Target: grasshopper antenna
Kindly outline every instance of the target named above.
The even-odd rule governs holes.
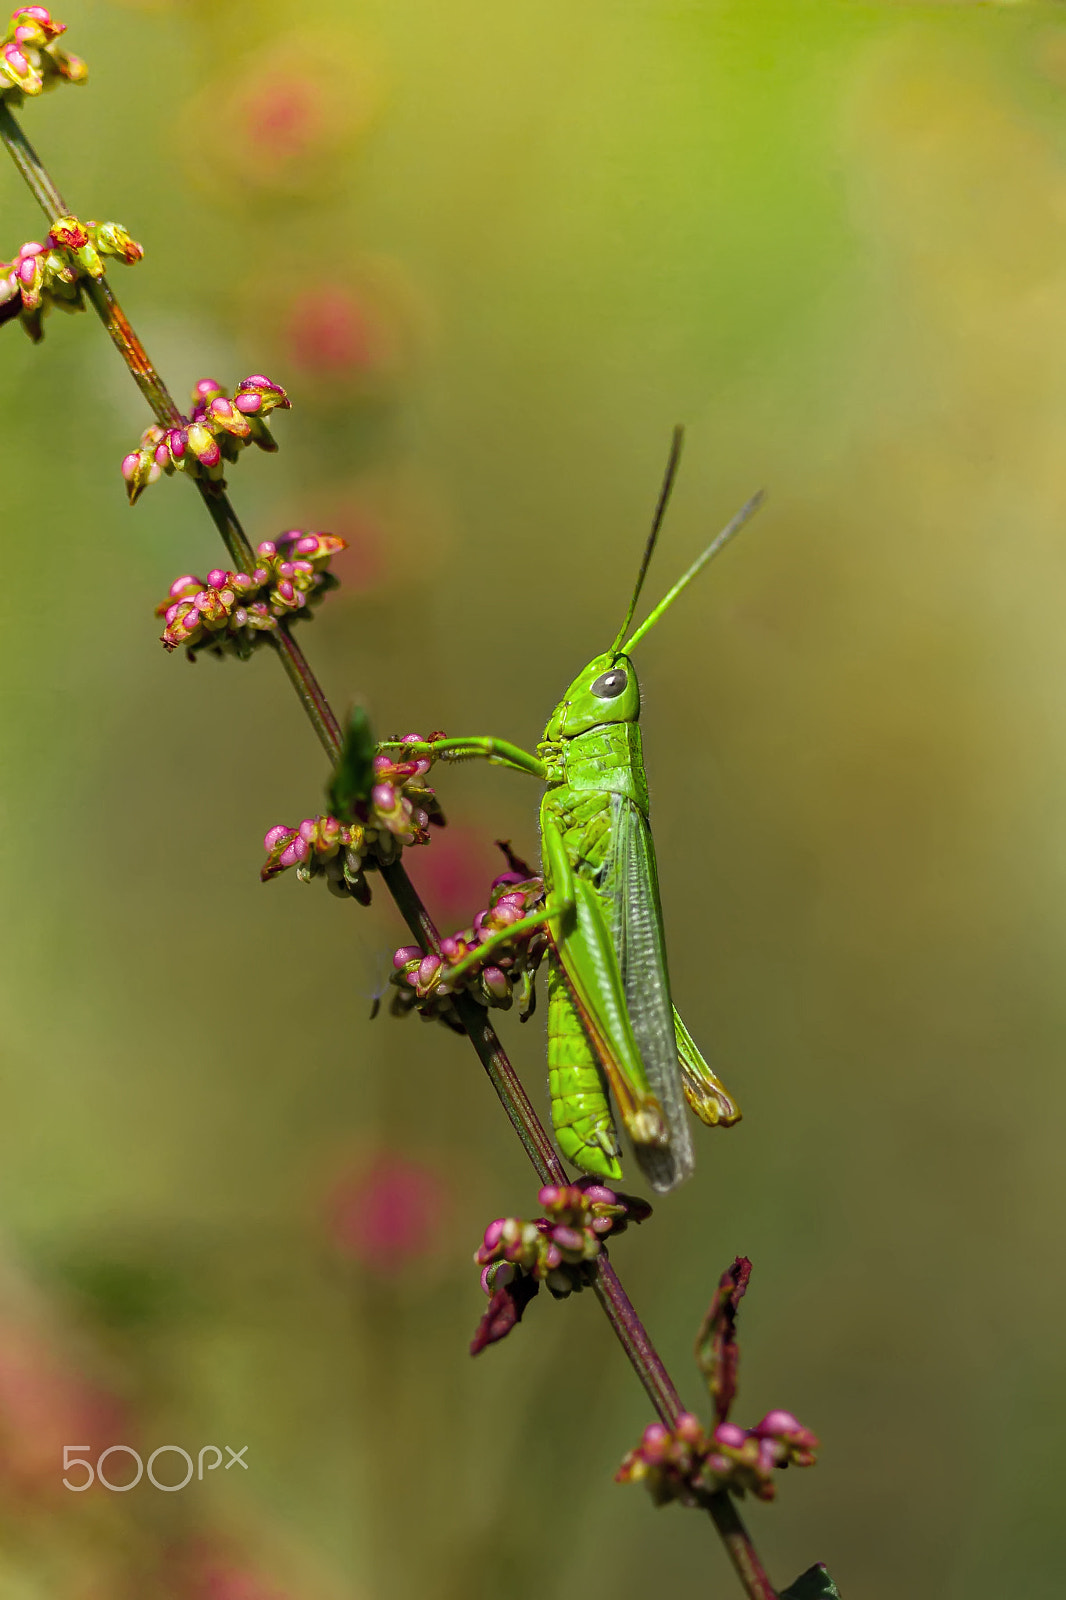
[[[684,440],[684,428],[677,424],[673,431],[670,452],[650,532],[644,550],[635,586],[626,616],[609,653],[613,655],[620,653],[621,643],[632,620],[662,524],[677,474]]]
[[[620,653],[627,653],[650,629],[710,560],[738,533],[764,501],[766,491],[760,490],[745,504],[683,575],[647,618],[626,642]]]

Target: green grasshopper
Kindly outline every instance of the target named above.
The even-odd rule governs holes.
[[[620,1149],[605,1084],[609,1085],[640,1165],[653,1188],[665,1193],[690,1175],[695,1161],[683,1101],[708,1125],[731,1126],[742,1113],[695,1045],[672,1003],[640,731],[640,689],[628,654],[708,562],[743,525],[761,502],[761,492],[745,505],[627,640],[679,462],[682,434],[678,428],[627,615],[609,651],[595,657],[573,681],[549,719],[535,755],[494,737],[441,738],[430,743],[403,743],[404,754],[458,760],[477,756],[544,781],[540,820],[545,903],[543,909],[484,940],[476,951],[440,972],[443,982],[458,982],[501,945],[546,923],[548,931],[548,1063],[552,1117],[560,1152],[576,1166],[606,1180],[621,1179]]]

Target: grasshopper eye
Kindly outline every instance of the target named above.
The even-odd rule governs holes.
[[[628,683],[628,673],[622,669],[613,669],[599,676],[591,685],[591,693],[599,698],[608,699],[615,698],[624,691]]]

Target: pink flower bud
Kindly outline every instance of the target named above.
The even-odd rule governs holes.
[[[235,401],[248,392],[256,393],[261,399],[261,411],[265,415],[276,408],[291,409],[291,404],[283,388],[259,373],[241,380],[237,387]]]
[[[675,1431],[676,1438],[686,1445],[697,1446],[703,1442],[703,1431],[698,1419],[692,1413],[682,1412],[678,1419]]]
[[[54,20],[44,7],[32,5],[19,7],[12,15],[13,20],[27,18],[38,24],[34,32],[44,36],[45,41],[53,40],[66,31],[66,25]],[[19,32],[24,31],[20,27]]]
[[[504,894],[497,899],[495,909],[505,908],[513,911],[519,915],[523,914],[525,910],[525,895],[518,893],[510,892]]]
[[[806,1430],[791,1413],[783,1410],[772,1410],[750,1431],[759,1436],[770,1436],[792,1434],[807,1434]]]
[[[417,958],[421,960],[423,953],[420,947],[416,945],[398,947],[393,957],[393,965],[398,970]]]
[[[492,1221],[486,1228],[484,1236],[484,1248],[491,1251],[499,1242],[503,1231],[505,1218]]]
[[[552,1229],[552,1240],[561,1250],[571,1253],[579,1253],[583,1252],[585,1241],[583,1235],[577,1230],[563,1225],[559,1225]]]
[[[306,860],[310,852],[310,848],[306,840],[301,837],[296,836],[279,857],[279,865],[286,868]]]
[[[746,1431],[734,1423],[725,1422],[718,1424],[714,1431],[714,1438],[717,1443],[730,1448],[738,1449],[743,1446],[747,1437]]]
[[[272,851],[281,840],[291,835],[292,830],[286,826],[278,824],[271,828],[264,837],[263,844],[264,849],[268,852]]]
[[[207,427],[203,423],[195,422],[190,425],[187,431],[188,446],[201,465],[210,468],[217,466],[221,459],[221,453],[217,443]]]
[[[484,1292],[490,1295],[509,1284],[515,1276],[515,1269],[510,1263],[501,1262],[487,1265],[483,1270],[481,1276],[481,1285]]]
[[[419,985],[428,986],[432,981],[442,964],[439,956],[431,953],[422,958],[418,972]]]
[[[506,1000],[510,992],[510,986],[504,971],[497,966],[485,967],[481,975],[483,983],[491,996],[500,1001]]]
[[[135,451],[124,457],[121,466],[122,475],[127,482],[133,482],[138,473],[141,462],[140,453]]]
[[[391,783],[385,782],[373,786],[371,793],[372,804],[378,809],[385,812],[394,811],[396,804],[396,791]]]
[[[12,76],[17,80],[31,80],[34,76],[29,61],[22,53],[16,44],[12,42],[4,46],[2,54],[2,59],[9,69]],[[20,82],[20,87],[26,87],[25,82]]]
[[[269,560],[275,557],[277,553],[276,545],[272,541],[264,540],[257,547],[257,554],[265,560]]]
[[[258,394],[248,393],[238,393],[233,402],[235,409],[243,415],[252,415],[261,409],[262,401]]]
[[[212,425],[221,427],[235,436],[246,439],[250,435],[251,427],[241,413],[237,411],[229,400],[220,396],[211,401],[208,410]]]
[[[647,1462],[654,1463],[664,1459],[671,1441],[670,1433],[662,1423],[655,1422],[650,1424],[645,1428],[639,1448],[641,1454]]]

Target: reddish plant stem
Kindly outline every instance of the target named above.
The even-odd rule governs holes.
[[[540,1121],[482,1006],[466,993],[455,996],[456,1008],[474,1047],[522,1143],[528,1157],[543,1184],[567,1185],[569,1179],[546,1131]]]
[[[331,766],[335,764],[341,752],[343,738],[339,722],[300,647],[292,637],[286,624],[282,623],[272,637],[280,660],[321,743],[329,758]]]
[[[466,993],[454,997],[460,1018],[493,1086],[537,1174],[544,1183],[566,1184],[569,1180],[550,1139],[483,1008]],[[593,1286],[597,1299],[663,1423],[673,1429],[683,1408],[676,1388],[604,1251],[594,1265]],[[179,426],[185,420],[104,278],[83,280],[83,288],[161,427]],[[338,760],[342,744],[341,726],[300,647],[283,623],[271,638],[279,658],[331,762]],[[750,1600],[776,1600],[776,1596],[729,1494],[721,1491],[704,1502]],[[0,138],[50,223],[72,214],[6,102],[0,96]],[[255,563],[253,550],[222,484],[194,478],[197,489],[238,570],[253,571]],[[381,866],[380,875],[410,930],[424,950],[439,952],[439,934],[400,861]]]
[[[675,1429],[683,1407],[677,1390],[604,1251],[596,1260],[593,1281],[594,1291],[617,1337],[635,1369],[641,1374],[645,1387],[662,1422],[671,1430]]]
[[[745,1592],[753,1600],[778,1600],[778,1596],[758,1556],[750,1535],[738,1512],[731,1496],[724,1490],[707,1498],[706,1508],[713,1521]]]

